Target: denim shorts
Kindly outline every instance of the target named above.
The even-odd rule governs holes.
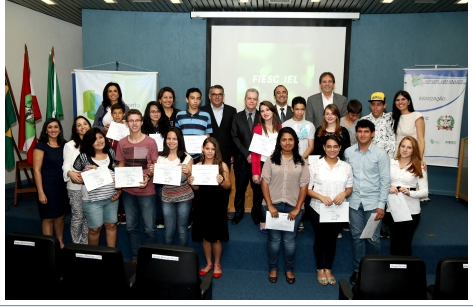
[[[117,223],[118,219],[117,218],[118,204],[119,204],[118,200],[111,202],[109,197],[106,199],[97,201],[93,201],[83,200],[83,210],[87,220],[88,228],[92,229],[101,227],[104,223]]]

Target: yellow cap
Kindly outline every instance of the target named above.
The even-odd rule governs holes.
[[[369,102],[376,101],[381,101],[385,102],[385,94],[382,92],[374,92],[371,96],[371,100],[370,98]]]

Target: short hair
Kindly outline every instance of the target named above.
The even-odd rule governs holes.
[[[300,96],[296,96],[298,97],[294,97],[292,101],[292,108],[293,108],[298,104],[303,104],[305,106],[307,105],[306,102],[305,98],[304,98]]]
[[[81,153],[85,153],[86,155],[91,157],[95,157],[95,149],[93,148],[93,144],[95,143],[97,138],[96,137],[97,134],[101,134],[104,138],[104,147],[102,151],[104,153],[108,153],[110,149],[110,146],[108,141],[107,140],[105,135],[101,129],[97,127],[93,127],[87,131],[83,138],[81,145],[80,151]]]
[[[273,91],[273,95],[277,94],[276,93],[276,89],[279,87],[285,87],[283,88],[287,91],[285,92],[288,92],[287,88],[283,85],[279,85],[275,87]]]
[[[78,132],[77,131],[76,124],[79,119],[84,119],[89,126],[89,130],[92,127],[89,120],[85,117],[81,115],[78,115],[74,120],[72,127],[71,140],[73,140],[75,144],[75,148],[79,148],[82,141],[82,140]],[[120,104],[116,104],[113,106],[118,105]]]
[[[214,85],[210,87],[209,92],[210,93],[212,89],[218,89],[222,90],[223,94],[224,92],[224,88],[220,85],[216,84],[218,85]]]
[[[258,90],[255,89],[255,88],[252,88],[248,89],[245,93],[245,100],[247,96],[247,95],[249,92],[253,92],[257,94],[257,95],[259,99],[259,94]]]
[[[139,115],[142,120],[143,118],[143,116],[141,112],[137,109],[130,109],[130,110],[126,112],[125,117],[125,121],[128,121],[129,116],[132,115]]]
[[[355,128],[357,132],[358,130],[358,128],[369,128],[370,132],[375,132],[375,125],[370,121],[366,119],[363,119],[359,120]]]
[[[111,106],[111,113],[113,113],[113,111],[117,109],[121,109],[123,113],[127,112],[125,111],[125,107],[122,105],[118,103],[117,103]]]
[[[161,99],[165,92],[170,92],[172,94],[173,98],[173,104],[175,101],[175,94],[174,90],[170,87],[166,87],[168,86],[164,87],[159,90],[157,98],[158,102],[159,102],[160,98]]]
[[[320,75],[319,80],[319,85],[322,81],[323,77],[328,76],[326,75],[330,76],[333,82],[334,83],[335,83],[335,79],[334,75],[330,72],[324,72]]]
[[[50,123],[55,122],[57,122],[59,127],[60,131],[57,138],[57,142],[59,146],[61,146],[65,144],[65,140],[63,134],[63,129],[61,124],[59,120],[55,118],[48,118],[44,123],[40,134],[39,141],[45,143],[46,145],[49,141],[49,138],[46,132],[47,131],[47,127]]]
[[[347,111],[351,113],[357,114],[361,114],[362,110],[362,106],[361,102],[356,99],[351,99],[348,103],[347,107]]]
[[[202,98],[202,94],[201,91],[197,88],[189,88],[186,93],[186,98],[189,98],[189,95],[194,92],[198,92]]]

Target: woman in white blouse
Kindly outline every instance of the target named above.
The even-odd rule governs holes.
[[[391,213],[391,209],[388,201],[386,217],[389,225],[391,241],[390,251],[391,255],[403,255],[412,256],[411,244],[415,230],[420,220],[420,198],[428,196],[428,185],[425,171],[421,168],[421,155],[419,145],[415,138],[411,136],[406,136],[401,141],[398,148],[396,157],[392,159],[390,167],[391,181],[390,193],[395,194],[402,193],[410,212],[412,219],[411,221],[398,222],[394,222]]]
[[[308,209],[314,233],[314,243],[313,247],[317,269],[317,281],[324,286],[328,284],[335,285],[336,281],[335,277],[331,273],[333,261],[335,256],[337,237],[342,228],[343,223],[320,223],[320,206],[323,205],[327,206],[340,205],[345,202],[347,197],[351,195],[353,190],[353,173],[350,165],[337,157],[342,147],[342,142],[337,136],[332,135],[322,139],[324,141],[323,148],[325,156],[310,165],[310,179],[308,195],[312,198]]]

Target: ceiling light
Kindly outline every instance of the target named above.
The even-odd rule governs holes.
[[[109,4],[113,4],[118,2],[115,0],[105,0],[103,1]]]
[[[49,5],[56,5],[57,3],[51,0],[42,0],[43,2]]]
[[[318,3],[322,1],[320,0],[312,0],[309,2],[313,2]]]
[[[456,2],[456,4],[468,4],[468,0],[458,0],[460,1]]]
[[[251,1],[249,0],[239,0],[240,3],[248,3]]]
[[[170,3],[176,4],[180,4],[183,2],[180,0],[169,0],[172,2]]]
[[[392,3],[394,1],[392,0],[382,0],[381,3],[388,4]]]

